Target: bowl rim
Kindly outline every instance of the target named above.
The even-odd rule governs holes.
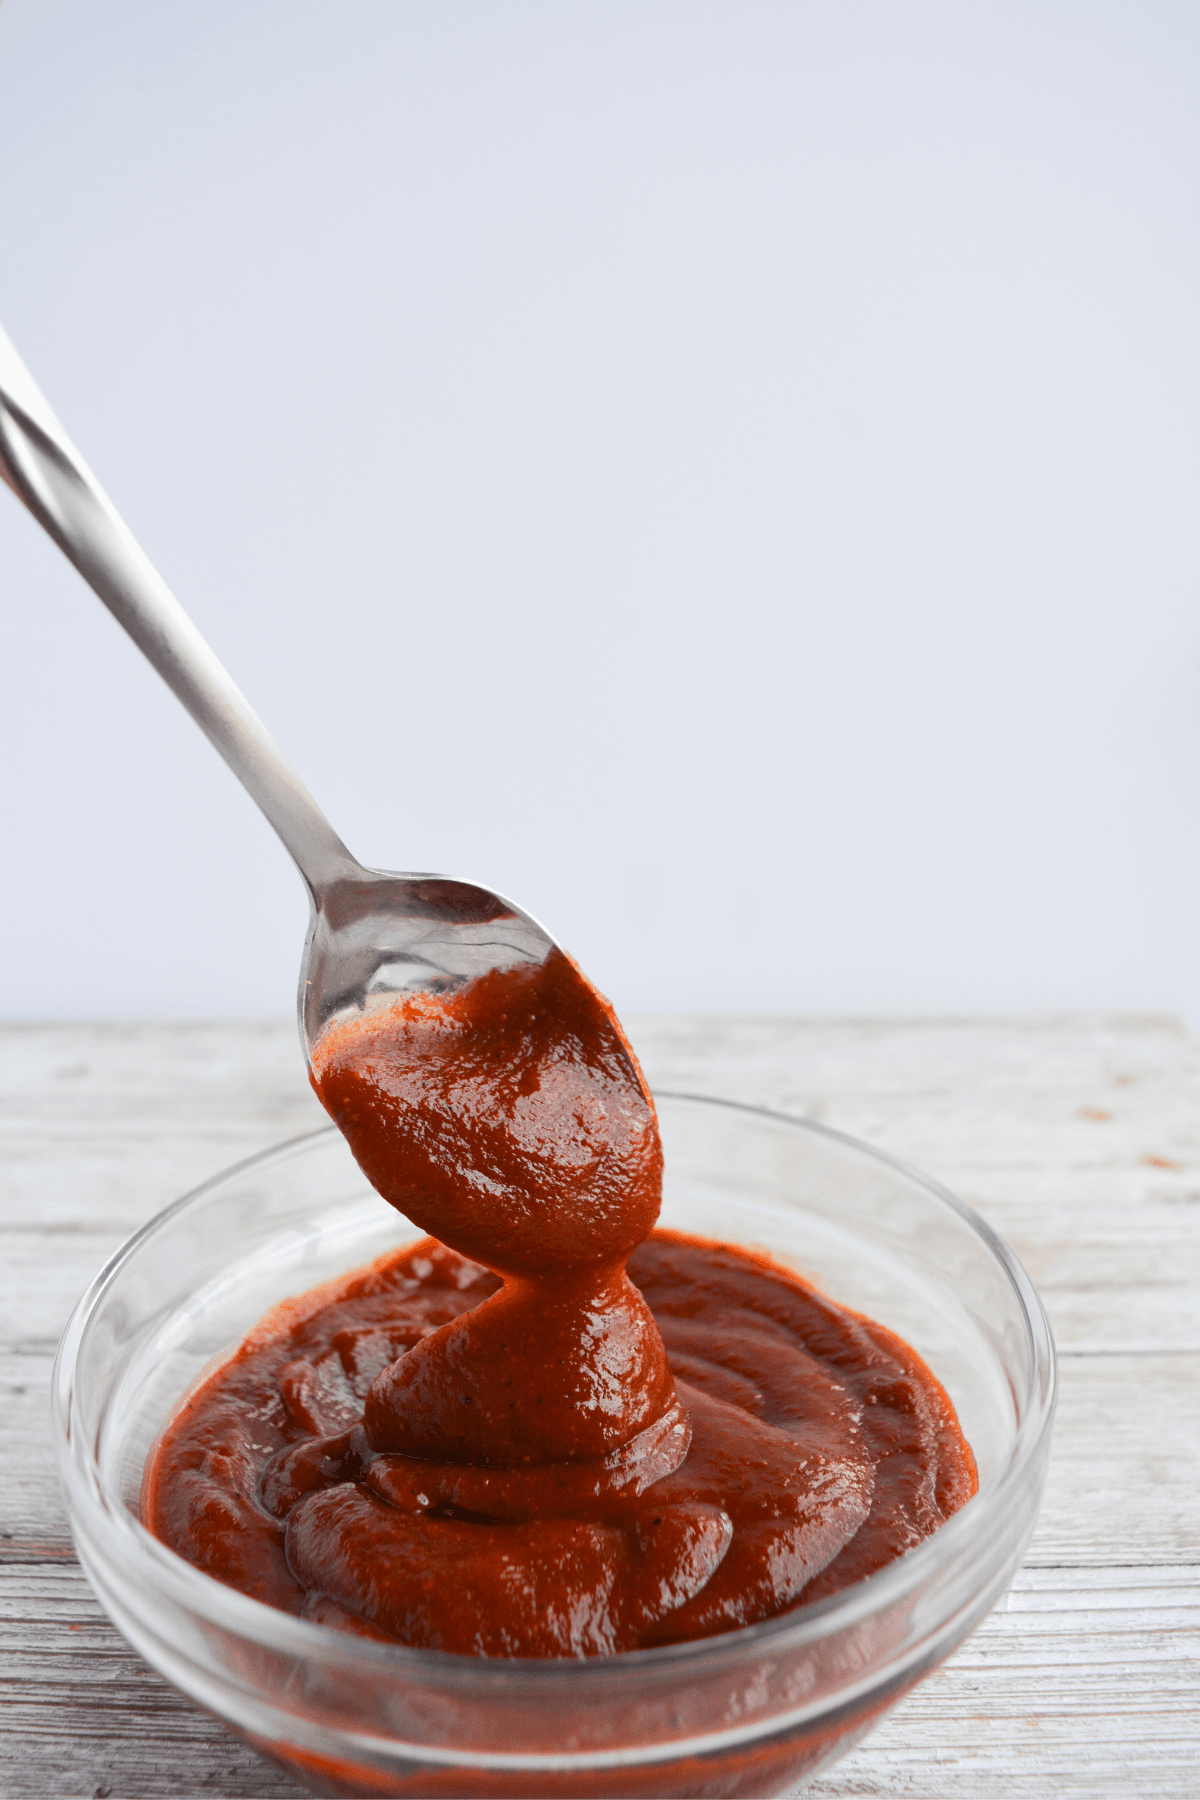
[[[371,1640],[286,1613],[225,1585],[191,1564],[152,1535],[130,1509],[105,1492],[93,1445],[71,1438],[76,1365],[91,1320],[107,1289],[145,1241],[218,1187],[342,1137],[335,1124],[301,1133],[228,1166],[158,1211],[121,1244],[92,1279],[68,1319],[52,1367],[51,1410],[57,1459],[72,1518],[77,1510],[111,1555],[150,1564],[156,1583],[189,1611],[266,1648],[379,1677],[435,1679],[450,1686],[536,1688],[548,1682],[606,1683],[677,1668],[700,1675],[703,1665],[804,1648],[899,1603],[987,1535],[992,1521],[1003,1518],[1045,1445],[1057,1402],[1058,1368],[1052,1329],[1040,1297],[1015,1253],[973,1207],[914,1165],[831,1126],[777,1109],[672,1089],[654,1090],[654,1100],[723,1109],[828,1139],[913,1181],[963,1220],[989,1250],[1015,1291],[1028,1339],[1030,1378],[1009,1456],[997,1474],[937,1531],[885,1567],[830,1596],[749,1626],[685,1642],[588,1658],[487,1658]]]

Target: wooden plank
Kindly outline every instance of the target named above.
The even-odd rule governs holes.
[[[59,1558],[72,1555],[70,1536],[55,1463],[50,1420],[50,1382],[53,1348],[0,1348],[0,1562],[26,1561],[35,1554]]]
[[[663,1020],[631,1021],[640,1056],[653,1082],[798,1112],[838,1127],[924,1167],[975,1203],[1041,1200],[1085,1206],[1105,1192],[1118,1202],[1153,1197],[1200,1200],[1200,1050],[1173,1020],[902,1023]]]
[[[1028,1561],[1045,1565],[1200,1563],[1200,1431],[1197,1427],[1200,1361],[1197,1356],[1103,1356],[1065,1357],[1060,1366],[1060,1400],[1046,1494]]]
[[[36,1219],[40,1229],[68,1234],[85,1228],[118,1244],[151,1214],[230,1164],[327,1121],[306,1080],[295,1029],[283,1020],[238,1024],[33,1026],[0,1028],[0,1137],[4,1166],[0,1231]]]
[[[1141,1794],[1196,1795],[1200,1763],[1195,1731],[1196,1696],[1200,1682],[1200,1570],[1023,1571],[1004,1610],[996,1612],[946,1666],[910,1695],[845,1762],[814,1783],[809,1792],[829,1800],[863,1796],[905,1796],[905,1800],[980,1800],[1008,1796]]]
[[[15,1800],[90,1800],[106,1794],[136,1800],[204,1794],[238,1800],[300,1795],[304,1790],[243,1743],[228,1728],[185,1699],[137,1656],[108,1624],[77,1565],[55,1568],[15,1565],[8,1569],[0,1621],[0,1793]]]

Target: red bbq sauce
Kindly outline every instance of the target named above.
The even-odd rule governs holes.
[[[375,1009],[326,1031],[314,1055],[314,1086],[376,1190],[431,1236],[273,1312],[171,1420],[147,1464],[142,1514],[153,1533],[206,1572],[265,1602],[348,1631],[477,1656],[586,1656],[702,1637],[756,1621],[859,1580],[929,1535],[975,1491],[975,1464],[944,1391],[912,1350],[883,1328],[835,1305],[787,1270],[746,1251],[652,1229],[659,1208],[662,1158],[653,1103],[615,1016],[564,955],[554,950],[544,963],[492,973],[447,996],[422,996]]]

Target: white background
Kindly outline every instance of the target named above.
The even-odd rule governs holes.
[[[447,870],[500,887],[543,918],[622,1008],[875,1014],[1112,1007],[1200,1011],[1200,254],[1200,7],[1161,0],[944,1],[406,0],[9,0],[0,10],[0,316],[84,455],[357,854],[377,866]],[[6,1017],[279,1013],[290,1006],[305,922],[302,889],[284,853],[195,727],[9,493],[0,489],[5,857],[0,1009]]]

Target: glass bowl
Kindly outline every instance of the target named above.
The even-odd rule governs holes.
[[[916,1171],[818,1125],[721,1101],[657,1096],[666,1157],[663,1226],[769,1250],[838,1301],[887,1325],[917,1350],[948,1390],[979,1465],[979,1494],[929,1539],[877,1574],[828,1599],[719,1637],[600,1659],[532,1661],[479,1659],[364,1640],[268,1608],[194,1569],[142,1529],[137,1509],[145,1455],[184,1395],[231,1352],[268,1308],[421,1234],[370,1190],[336,1129],[321,1130],[237,1166],[168,1208],[128,1241],[93,1282],[68,1323],[55,1366],[53,1400],[58,1454],[78,1556],[104,1608],[128,1640],[165,1677],[320,1794],[436,1796],[760,1796],[784,1793],[849,1748],[887,1708],[948,1655],[995,1604],[1013,1575],[1033,1529],[1047,1462],[1056,1382],[1052,1336],[1034,1288],[1011,1252],[969,1208]]]

